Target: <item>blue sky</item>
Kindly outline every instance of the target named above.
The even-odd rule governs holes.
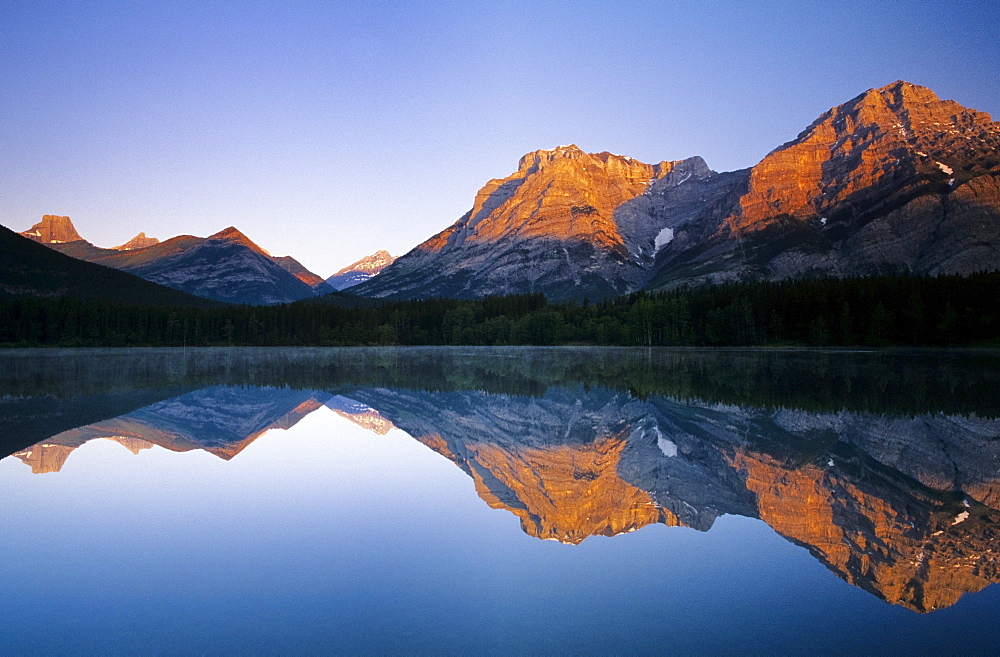
[[[793,138],[823,111],[872,88],[905,78],[970,107],[1000,115],[1000,11],[994,2],[364,2],[0,2],[0,224],[23,231],[45,214],[69,214],[83,236],[102,247],[122,243],[140,231],[163,239],[179,234],[207,235],[233,224],[275,255],[292,255],[323,277],[378,248],[400,254],[452,223],[471,206],[474,194],[487,180],[511,174],[524,152],[573,142],[591,152],[608,150],[651,162],[701,155],[716,171],[752,166],[776,146]]]

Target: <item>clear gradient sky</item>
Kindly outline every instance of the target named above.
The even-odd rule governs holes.
[[[650,162],[700,155],[717,171],[751,166],[826,110],[867,90],[901,79],[928,86],[945,98],[1000,116],[1000,6],[990,1],[811,2],[807,1],[696,2],[293,2],[57,2],[0,0],[0,224],[22,232],[46,214],[70,215],[82,236],[102,247],[122,243],[140,231],[164,239],[182,233],[205,236],[233,224],[275,255],[292,255],[323,277],[378,248],[401,254],[458,219],[486,180],[511,174],[524,152],[573,143],[590,152],[607,150]]]

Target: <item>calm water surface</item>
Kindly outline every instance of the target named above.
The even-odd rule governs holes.
[[[449,349],[368,349],[17,351],[0,353],[0,636],[2,654],[447,653],[996,653],[1000,570],[1000,357],[992,352],[888,353],[455,348]]]

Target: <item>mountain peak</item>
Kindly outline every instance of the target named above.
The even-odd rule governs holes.
[[[111,248],[120,251],[128,251],[146,248],[158,244],[159,240],[154,237],[147,237],[144,232],[140,232],[140,233],[124,244]]]
[[[63,243],[83,240],[75,228],[68,216],[43,215],[42,220],[20,235],[44,244]]]
[[[615,220],[615,209],[652,189],[652,183],[670,174],[679,162],[646,163],[610,152],[586,153],[573,144],[530,152],[519,160],[518,170],[504,178],[492,179],[477,192],[470,211],[449,227],[422,243],[356,292],[376,296],[477,296],[528,291],[551,293],[556,298],[604,298],[628,289],[638,269],[629,256],[621,226]],[[687,177],[708,175],[701,159],[686,163]],[[675,185],[687,179],[677,176]],[[655,232],[647,241],[652,245]]]
[[[549,163],[560,160],[573,159],[579,159],[588,156],[585,152],[574,144],[569,144],[550,149],[541,149],[527,153],[520,159],[518,167],[519,171],[526,171],[530,172],[536,170]]]
[[[397,259],[385,250],[380,250],[375,253],[365,257],[341,269],[328,278],[325,282],[336,290],[342,290],[365,281],[380,273]]]
[[[235,227],[234,226],[230,226],[212,235],[210,235],[208,239],[248,239],[245,234]]]
[[[380,250],[375,253],[365,257],[345,267],[334,274],[334,276],[356,271],[362,271],[373,275],[379,272],[394,261],[395,257],[385,250]]]
[[[921,274],[966,274],[983,269],[996,270],[996,249],[1000,136],[1000,126],[985,113],[939,97],[930,89],[900,79],[886,86],[871,89],[823,113],[795,139],[773,150],[733,188],[735,201],[724,199],[684,227],[674,218],[670,246],[659,252],[651,288],[663,287],[668,281],[731,280],[742,277],[786,278],[817,275],[850,276],[903,271]],[[793,246],[776,249],[775,244],[784,240]],[[690,271],[709,272],[692,278]]]
[[[243,233],[238,229],[233,226],[230,226],[210,236],[206,239],[213,240],[222,240],[236,242],[244,245],[256,252],[266,255],[270,257],[269,253],[251,240]]]
[[[889,197],[890,190],[899,188],[899,182],[908,179],[916,181],[936,171],[955,170],[965,167],[969,173],[988,170],[1000,136],[1000,125],[993,123],[988,114],[967,108],[952,100],[941,100],[931,89],[900,80],[880,88],[872,89],[822,114],[794,140],[774,150],[752,169],[748,190],[740,201],[740,207],[726,220],[726,229],[739,231],[763,229],[771,225],[776,216],[793,216],[801,220],[813,217],[826,217],[849,204],[857,209]]]
[[[899,103],[909,102],[916,103],[924,103],[939,102],[940,100],[933,90],[929,88],[902,80],[898,80],[890,84],[874,90],[870,90],[892,99]]]
[[[310,286],[310,288],[316,289],[325,282],[323,279],[309,270],[293,257],[289,256],[271,257],[274,262],[303,282]]]

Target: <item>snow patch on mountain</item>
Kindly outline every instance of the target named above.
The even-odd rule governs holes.
[[[662,229],[656,236],[654,244],[654,250],[658,251],[672,241],[674,237],[674,230],[668,227]]]

